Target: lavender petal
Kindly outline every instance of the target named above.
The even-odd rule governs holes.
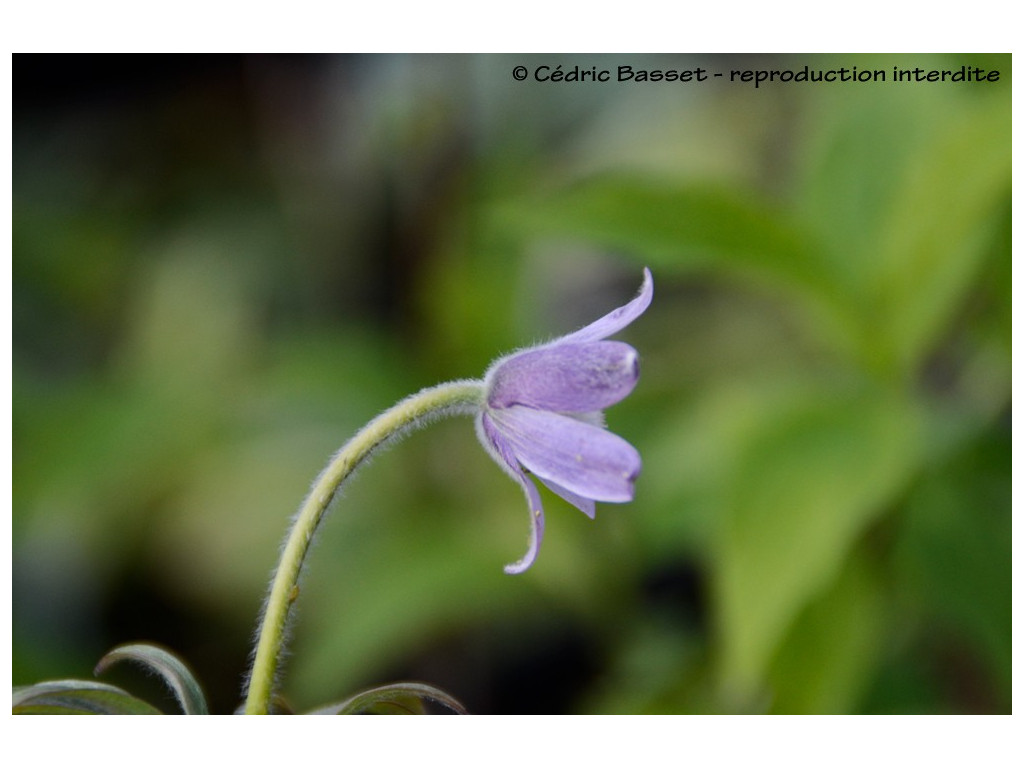
[[[527,499],[529,509],[530,527],[527,551],[521,559],[504,567],[505,572],[512,575],[522,573],[532,565],[538,555],[543,536],[545,524],[543,508],[540,496],[535,484],[524,473],[515,458],[513,450],[485,412],[476,421],[478,436],[480,441],[502,469],[520,484]]]
[[[624,399],[635,387],[639,374],[638,356],[635,349],[625,343],[614,341],[598,341],[589,343],[557,344],[528,350],[506,358],[492,370],[488,403],[495,409],[519,404],[545,410],[576,413],[599,411]]]
[[[594,341],[603,339],[623,329],[645,311],[650,304],[653,297],[653,280],[649,269],[645,267],[644,272],[643,282],[639,292],[635,298],[627,304],[614,310],[598,320],[575,332],[556,340],[552,344],[575,343]]]
[[[535,485],[520,471],[519,477],[527,498],[536,500],[535,507],[531,502],[530,528],[527,551],[520,560],[504,566],[504,572],[511,575],[520,574],[532,566],[538,554],[543,536],[545,522],[543,509],[540,504],[539,495]]]
[[[592,499],[582,497],[566,489],[554,482],[541,478],[542,483],[559,496],[580,510],[590,518],[594,519],[596,514],[595,503]]]
[[[599,501],[624,502],[633,499],[633,484],[641,469],[641,460],[637,451],[626,441],[610,432],[564,415],[520,406],[512,406],[488,412],[493,424],[521,464],[542,479],[553,482],[574,494]]]

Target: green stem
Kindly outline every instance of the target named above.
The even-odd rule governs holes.
[[[297,584],[304,560],[322,518],[342,483],[379,448],[409,432],[443,416],[475,413],[482,401],[483,387],[480,381],[456,381],[426,389],[400,402],[377,417],[359,432],[335,455],[316,481],[301,507],[289,533],[267,598],[252,666],[244,710],[246,714],[267,714],[284,639],[290,609],[297,595]]]

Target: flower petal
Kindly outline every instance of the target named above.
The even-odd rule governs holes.
[[[545,521],[543,509],[539,493],[535,485],[522,470],[515,458],[513,450],[490,419],[486,413],[482,413],[476,421],[478,436],[481,443],[502,469],[520,484],[527,499],[529,508],[530,528],[527,552],[519,561],[505,566],[504,571],[509,574],[519,574],[528,569],[536,559],[542,541]]]
[[[580,510],[590,518],[594,519],[596,514],[595,503],[592,499],[585,498],[571,492],[554,482],[541,478],[542,483],[559,496]]]
[[[638,355],[634,348],[622,342],[612,341],[597,341],[588,343],[558,344],[528,350],[510,356],[497,364],[488,375],[488,404],[494,408],[503,408],[513,405],[523,405],[545,410],[578,413],[597,411],[619,402],[634,389],[639,375]]]
[[[553,482],[574,494],[599,501],[624,502],[633,499],[633,484],[641,469],[641,460],[637,451],[626,441],[610,432],[564,415],[520,406],[513,406],[486,412],[500,435],[508,444],[521,464],[542,479]]]
[[[645,267],[642,286],[636,297],[627,304],[614,310],[598,320],[575,332],[556,340],[551,344],[576,343],[594,341],[603,339],[621,330],[642,314],[651,303],[653,296],[653,280],[649,269]]]

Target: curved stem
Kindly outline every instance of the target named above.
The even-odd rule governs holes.
[[[476,413],[483,398],[483,384],[478,381],[456,381],[426,389],[400,402],[374,419],[351,439],[333,458],[317,479],[301,507],[288,534],[264,610],[250,676],[244,711],[248,714],[267,714],[284,639],[288,616],[296,595],[296,587],[303,563],[318,526],[337,491],[345,480],[378,449],[408,432],[444,416]]]

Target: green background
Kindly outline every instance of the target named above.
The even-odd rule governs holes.
[[[632,504],[599,506],[595,522],[545,491],[548,530],[538,563],[522,577],[502,573],[525,549],[526,511],[520,491],[480,449],[468,419],[453,419],[412,436],[361,472],[327,520],[303,582],[283,691],[295,709],[309,709],[379,683],[416,678],[447,689],[475,712],[798,713],[1010,712],[1011,651],[1010,384],[1010,56],[638,56],[28,57],[13,57],[13,683],[91,675],[92,665],[114,644],[144,639],[180,652],[203,682],[215,712],[237,706],[257,612],[288,521],[328,456],[372,416],[407,394],[443,380],[479,376],[496,355],[576,329],[633,297],[645,265],[654,272],[655,302],[621,337],[641,351],[642,376],[634,395],[608,411],[608,427],[637,447],[645,462]],[[514,66],[579,68],[732,69],[983,67],[1002,72],[998,83],[679,83],[560,83],[513,80]],[[108,678],[171,708],[152,682],[126,668]]]

